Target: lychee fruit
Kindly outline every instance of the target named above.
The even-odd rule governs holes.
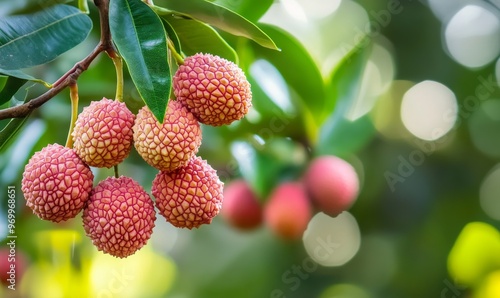
[[[155,178],[152,185],[152,193],[156,200],[155,204],[159,211],[166,219],[169,222],[176,227],[189,229],[196,228],[203,224],[210,224],[212,220],[219,212],[222,206],[223,194],[223,184],[219,179],[215,170],[204,160],[199,157],[193,157],[186,166],[179,168],[172,172],[159,172]]]
[[[184,64],[180,65],[173,78],[173,88],[176,98],[186,106],[197,118],[201,123],[214,126],[226,125],[242,118],[248,111],[251,106],[251,100],[252,96],[250,85],[243,72],[236,64],[220,57],[209,54],[198,54],[188,57],[184,60]]]
[[[221,211],[221,214],[224,219],[233,226],[242,230],[250,230],[260,226],[262,219],[262,207],[253,191],[245,180],[235,180],[224,188],[224,196],[223,207]]]
[[[145,161],[150,165],[162,171],[172,171],[187,164],[190,159],[197,153],[202,139],[202,133],[200,125],[192,113],[187,110],[182,104],[171,99],[168,104],[163,124],[158,122],[147,106],[145,106],[138,112],[134,126],[134,136],[135,148]]]
[[[78,156],[72,149],[56,144],[51,144],[34,154],[26,166],[23,175],[21,188],[26,200],[26,204],[39,218],[55,222],[60,222],[73,218],[81,211],[89,197],[89,194],[92,188],[94,177],[90,169]]]
[[[304,176],[304,182],[307,190],[314,204],[323,212],[331,216],[336,216],[342,212],[349,209],[356,200],[359,188],[359,181],[355,169],[349,163],[342,159],[335,156],[321,156],[313,160],[310,164]]]
[[[83,212],[83,226],[86,233],[90,238],[98,250],[116,257],[124,258],[133,254],[145,245],[151,236],[155,223],[156,216],[153,202],[148,194],[137,182],[130,178],[122,176],[118,178],[110,177],[100,182],[92,191],[90,198]]]
[[[0,248],[0,283],[6,286],[9,286],[19,284],[23,277],[27,269],[29,263],[27,257],[23,251],[18,248],[10,248],[7,244],[7,248]]]
[[[122,162],[129,154],[132,147],[133,135],[132,128],[135,117],[123,102],[103,98],[102,100],[91,102],[89,106],[85,107],[76,120],[74,129],[72,133],[74,150],[84,162],[93,167],[103,167],[110,168]]]
[[[312,216],[311,206],[303,185],[297,182],[286,182],[277,186],[273,191],[264,209],[264,219],[268,227],[277,235],[286,240],[296,240],[301,238]]]

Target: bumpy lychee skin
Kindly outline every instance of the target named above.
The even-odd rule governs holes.
[[[236,64],[220,57],[209,54],[202,54],[200,53],[186,58],[183,65],[180,65],[173,78],[173,87],[174,93],[178,100],[188,107],[201,123],[214,126],[226,125],[242,118],[248,111],[251,106],[251,101],[252,95],[250,85],[243,72]]]
[[[122,176],[118,178],[110,177],[100,182],[91,192],[91,196],[83,213],[83,222],[84,230],[98,250],[116,257],[124,258],[133,254],[145,245],[151,236],[155,223],[156,216],[153,202],[145,190],[136,182],[132,179],[127,177]]]
[[[95,167],[103,167],[110,168],[122,162],[129,154],[132,147],[133,135],[132,128],[135,117],[124,103],[104,98],[102,100],[91,102],[89,106],[85,107],[78,117],[72,134],[74,143],[73,146],[75,151],[86,164]]]
[[[271,194],[264,211],[264,219],[268,227],[277,235],[286,240],[296,240],[301,238],[312,216],[311,206],[303,185],[297,182],[285,182],[277,187]]]
[[[78,156],[72,149],[56,144],[51,144],[34,154],[26,166],[23,175],[21,188],[26,200],[26,204],[39,218],[55,222],[65,221],[76,216],[81,211],[89,197],[89,194],[92,188],[94,177],[90,169]]]
[[[152,185],[152,193],[156,200],[155,204],[161,214],[175,227],[192,229],[197,228],[203,224],[210,224],[215,216],[219,213],[222,206],[223,194],[223,184],[219,179],[215,170],[204,160],[199,157],[194,157],[187,165],[172,172],[159,172],[155,178]]]
[[[307,190],[312,200],[317,207],[326,214],[334,217],[344,211],[349,209],[356,200],[359,188],[359,181],[355,170],[349,163],[335,156],[323,156],[315,159],[311,162],[304,176],[304,182]]]
[[[187,164],[190,159],[197,153],[202,139],[202,133],[200,125],[192,113],[187,110],[182,104],[171,99],[168,104],[166,113],[162,125],[158,122],[146,105],[138,112],[134,126],[134,144],[137,151],[148,164],[162,171],[172,171]]]
[[[236,228],[243,230],[251,230],[260,226],[262,222],[262,216],[263,210],[255,194],[246,181],[242,180],[237,180],[232,182],[224,188],[224,196],[223,207],[221,211],[221,216],[229,223]]]

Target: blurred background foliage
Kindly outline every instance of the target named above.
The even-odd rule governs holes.
[[[251,41],[218,32],[238,54],[239,63],[252,84],[254,107],[244,120],[227,127],[203,127],[203,143],[199,154],[215,168],[225,183],[240,177],[247,179],[263,203],[274,187],[282,181],[299,179],[310,158],[317,155],[336,154],[353,164],[361,178],[361,190],[358,200],[349,212],[355,219],[361,238],[360,246],[353,249],[353,257],[341,266],[327,267],[311,263],[302,241],[283,242],[264,227],[250,232],[239,232],[217,217],[212,224],[193,231],[175,229],[159,217],[149,244],[129,259],[121,260],[97,252],[84,234],[80,217],[62,224],[41,221],[25,207],[20,188],[22,171],[30,156],[49,143],[65,143],[70,117],[69,91],[65,91],[33,113],[22,129],[0,154],[0,238],[6,237],[6,191],[9,184],[17,187],[17,207],[16,230],[19,253],[24,253],[28,266],[15,294],[2,287],[0,297],[202,297],[349,297],[500,297],[500,172],[497,164],[500,157],[500,94],[498,86],[500,42],[500,14],[498,1],[457,0],[307,0],[214,0],[257,23],[275,42],[282,52],[265,49]],[[111,59],[102,54],[79,79],[80,110],[91,101],[114,96],[116,79]],[[94,28],[85,42],[50,63],[26,71],[51,83],[90,52],[99,39],[97,11],[90,5]],[[156,172],[134,152],[120,167],[120,173],[135,178],[149,191]],[[39,10],[48,2],[33,0],[3,0],[0,4],[0,16]],[[131,80],[126,76],[125,103],[135,113],[143,104]],[[111,169],[94,169],[97,182],[113,174]],[[31,97],[42,92],[43,87],[33,85],[26,96]],[[17,100],[24,100],[26,91],[22,88],[16,95]],[[155,4],[160,6],[170,1],[156,0]]]

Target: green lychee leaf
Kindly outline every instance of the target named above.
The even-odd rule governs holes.
[[[174,13],[184,15],[198,20],[223,30],[236,36],[242,36],[254,41],[260,45],[275,50],[279,49],[271,38],[255,24],[237,13],[215,3],[202,0],[192,0],[188,1],[182,0],[165,0],[165,8],[157,6],[153,7],[158,15],[168,15]]]
[[[162,18],[168,23],[169,23],[177,35],[180,41],[183,53],[190,56],[200,52],[214,54],[233,62],[238,63],[238,56],[232,47],[220,36],[218,32],[208,25],[194,19],[170,14],[171,15],[162,15]]]
[[[231,10],[252,21],[256,21],[260,19],[270,7],[273,4],[274,0],[261,0],[257,1],[253,0],[241,0],[237,1],[231,0],[216,0],[211,2],[227,8]]]
[[[75,7],[61,4],[52,6],[35,13],[23,15],[16,15],[7,17],[0,19],[0,69],[9,70],[17,70],[43,64],[51,61],[63,53],[71,49],[82,42],[88,35],[92,27],[92,22],[90,18]]]
[[[39,83],[44,85],[48,88],[52,88],[50,84],[42,80],[29,75],[24,72],[20,70],[9,70],[1,69],[0,67],[0,74],[21,79],[28,81],[33,81],[31,82]]]
[[[27,81],[23,79],[21,79],[14,77],[7,77],[7,79],[3,88],[0,92],[0,105],[2,105],[8,102],[14,95]]]
[[[318,141],[315,148],[317,155],[323,155],[327,154],[338,155],[344,155],[357,150],[365,144],[373,136],[375,131],[368,115],[352,121],[346,118],[346,114],[352,106],[358,95],[361,87],[364,70],[371,50],[370,41],[365,39],[360,42],[358,46],[349,52],[332,72],[331,77],[326,89],[328,99],[326,109],[333,111],[320,129]]]
[[[170,67],[168,63],[166,33],[161,20],[155,12],[147,5],[139,0],[110,0],[110,27],[113,40],[127,65],[132,79],[139,93],[146,104],[160,123],[162,124],[170,94],[172,82],[171,81]]]

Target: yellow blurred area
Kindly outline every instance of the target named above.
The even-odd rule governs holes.
[[[477,288],[490,273],[496,270],[500,269],[500,234],[496,228],[488,224],[480,222],[473,222],[466,225],[458,237],[448,257],[448,270],[451,276],[457,284],[464,285],[470,287]],[[483,297],[500,297],[500,295],[492,296],[480,296]]]
[[[487,277],[477,290],[474,297],[477,298],[493,298],[500,297],[500,270],[492,273],[487,276]]]
[[[177,271],[175,265],[171,259],[155,252],[147,245],[133,255],[125,259],[120,259],[97,251],[86,242],[82,242],[82,236],[79,232],[70,230],[53,230],[38,233],[33,239],[37,246],[39,257],[27,270],[20,284],[21,297],[40,298],[79,298],[96,297],[100,298],[111,297],[163,297],[171,288]]]

